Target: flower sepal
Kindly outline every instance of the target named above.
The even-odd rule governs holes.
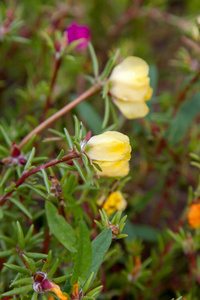
[[[127,217],[127,215],[125,215],[121,220],[122,210],[118,211],[113,217],[111,221],[110,222],[109,218],[104,209],[100,210],[99,211],[101,219],[101,222],[94,220],[94,221],[101,230],[102,231],[107,228],[110,228],[112,232],[112,238],[115,239],[119,239],[127,237],[129,235],[123,234],[122,233],[123,229],[125,225],[125,221]]]

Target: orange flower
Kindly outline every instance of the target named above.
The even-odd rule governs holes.
[[[64,295],[63,294],[59,286],[57,285],[53,282],[51,282],[52,286],[52,288],[48,291],[54,292],[60,300],[68,300],[68,297]]]
[[[195,228],[195,229],[200,227],[200,203],[193,203],[190,207],[187,217],[188,219],[188,223],[189,223],[191,227]]]

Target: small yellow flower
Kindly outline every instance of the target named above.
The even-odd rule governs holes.
[[[195,228],[195,229],[200,227],[200,203],[195,203],[191,205],[187,216],[188,220],[188,224],[189,223],[191,227]]]
[[[110,92],[113,98],[113,101],[123,114],[126,118],[131,119],[142,117],[148,114],[149,109],[145,102],[151,98],[153,90],[150,86],[150,78],[148,77],[149,71],[149,66],[143,59],[133,56],[128,57],[121,63],[114,68],[109,79],[110,83]]]
[[[104,133],[93,137],[89,140],[85,146],[84,150],[87,155],[93,162],[98,164],[102,170],[102,172],[96,169],[97,174],[101,176],[112,177],[121,177],[126,176],[129,172],[129,164],[131,148],[129,141],[129,138],[125,135],[121,133],[114,131],[108,131]]]
[[[104,201],[105,199],[105,197],[104,196],[100,198],[97,202],[98,205],[102,205],[103,203],[103,206],[102,208],[105,210],[107,215],[111,215],[112,214],[116,211],[122,210],[126,210],[125,209],[127,205],[127,202],[120,191],[116,191],[118,192],[114,192],[109,195],[105,202]]]

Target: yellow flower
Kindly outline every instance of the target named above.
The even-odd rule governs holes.
[[[116,191],[118,192],[114,192],[109,195],[105,202],[104,201],[105,199],[105,197],[104,196],[100,198],[97,202],[98,205],[101,205],[103,204],[103,207],[102,208],[106,211],[107,215],[111,215],[113,213],[117,210],[117,211],[121,210],[125,210],[126,206],[127,206],[127,202],[120,191]]]
[[[114,68],[109,79],[110,83],[110,92],[113,98],[113,101],[120,110],[125,117],[129,119],[143,117],[148,114],[149,109],[145,102],[151,98],[153,90],[150,86],[150,78],[148,77],[149,71],[149,66],[143,59],[133,56],[128,57],[121,63]]]
[[[108,131],[104,133],[93,137],[89,140],[85,146],[84,150],[87,155],[93,162],[98,164],[102,170],[102,172],[96,169],[97,174],[101,176],[114,177],[119,177],[126,176],[129,172],[129,163],[130,157],[131,147],[129,143],[129,138],[125,135],[121,133],[114,131]]]
[[[200,203],[195,203],[191,205],[187,216],[188,220],[188,224],[189,223],[191,227],[195,228],[195,229],[200,227]]]

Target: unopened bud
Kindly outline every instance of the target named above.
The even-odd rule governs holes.
[[[119,229],[118,225],[109,225],[108,228],[110,228],[112,232],[112,237],[113,239],[117,237],[119,233]]]

